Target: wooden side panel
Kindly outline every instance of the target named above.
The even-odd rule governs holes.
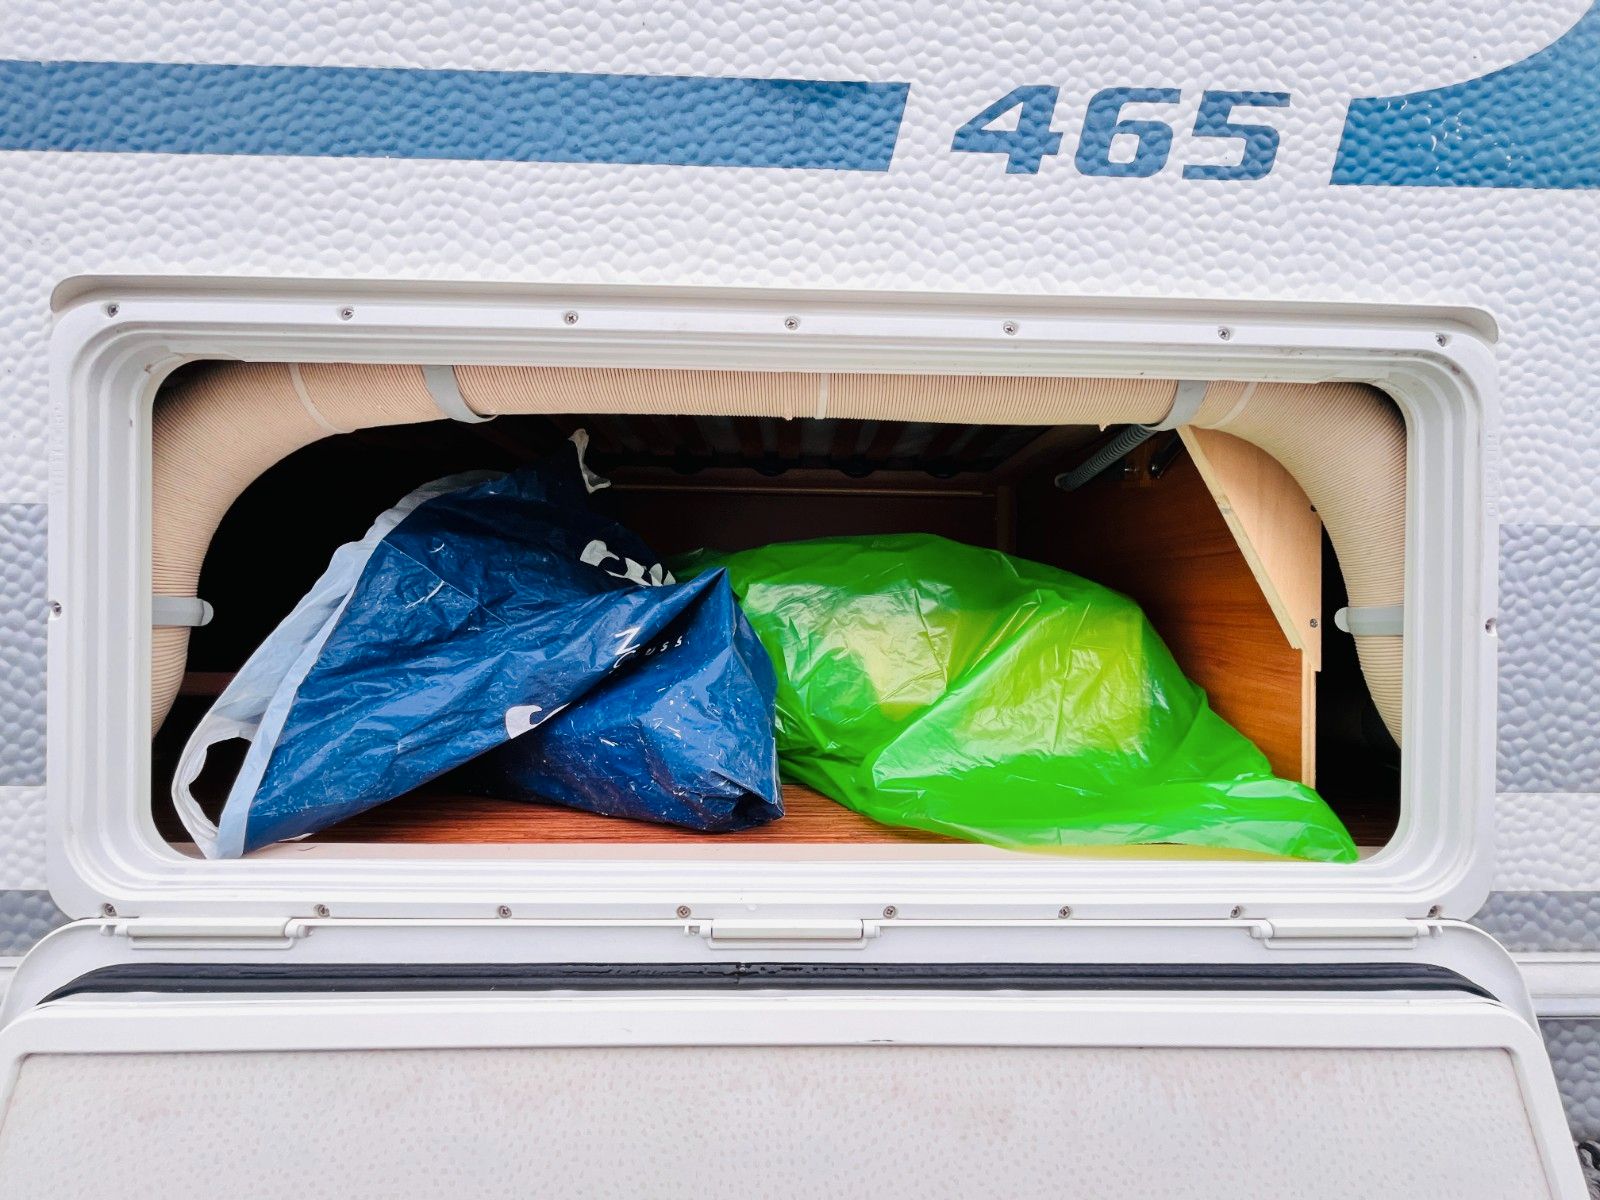
[[[1074,493],[1064,493],[1041,480],[1020,501],[1019,553],[1081,574],[1123,592],[1140,603],[1186,673],[1206,691],[1214,709],[1259,746],[1279,776],[1314,784],[1314,692],[1302,652],[1291,644],[1192,458],[1182,453],[1157,480],[1146,471],[1153,441],[1135,454],[1136,479],[1104,476]]]
[[[836,473],[818,480],[819,472],[792,471],[769,481],[749,471],[703,472],[696,476],[673,478],[661,472],[619,472],[613,486],[594,494],[594,506],[630,528],[658,553],[668,556],[703,547],[732,552],[777,542],[824,537],[930,532],[973,544],[995,546],[998,538],[996,501],[992,491],[984,491],[974,482],[944,484],[907,472],[881,472],[857,484]],[[911,486],[894,486],[901,474]]]
[[[1281,463],[1255,446],[1221,431],[1186,427],[1180,431],[1183,441],[1291,645],[1306,651],[1314,670],[1320,668],[1321,631],[1317,623],[1321,606],[1321,522],[1307,496]]]

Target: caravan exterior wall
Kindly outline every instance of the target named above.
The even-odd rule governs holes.
[[[779,3],[468,4],[347,14],[302,0],[247,8],[20,0],[0,28],[0,831],[0,954],[16,957],[65,918],[52,901],[45,656],[53,603],[47,572],[63,420],[49,377],[53,311],[101,278],[361,281],[363,295],[419,281],[554,288],[610,285],[991,295],[1164,306],[1192,318],[1211,302],[1302,303],[1319,312],[1462,308],[1496,344],[1499,422],[1485,453],[1489,501],[1499,522],[1499,710],[1494,893],[1476,921],[1519,956],[1541,1009],[1576,1134],[1600,1137],[1600,866],[1591,844],[1600,809],[1600,503],[1595,347],[1600,346],[1600,10],[1578,0],[1515,5],[1469,2],[1164,5],[845,3],[826,14]]]

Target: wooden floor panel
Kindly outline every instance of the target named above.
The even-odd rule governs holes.
[[[701,833],[667,825],[605,817],[557,806],[460,795],[420,793],[401,797],[305,840],[333,844],[687,844],[772,845],[795,844],[961,844],[956,839],[925,831],[884,826],[798,784],[784,785],[785,816],[775,822],[734,833]],[[1342,813],[1352,835],[1360,845],[1381,846],[1393,836],[1395,820],[1387,805]],[[1142,851],[1102,847],[1093,853],[1117,855]],[[1144,847],[1162,857],[1161,847]]]
[[[881,825],[799,784],[784,785],[785,816],[774,822],[735,833],[702,833],[665,825],[607,817],[557,806],[477,797],[420,793],[398,798],[308,839],[328,843],[730,843],[924,843],[953,841],[942,835]]]

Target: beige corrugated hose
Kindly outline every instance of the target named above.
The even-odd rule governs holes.
[[[1321,517],[1337,555],[1352,607],[1401,606],[1404,596],[1406,486],[1406,438],[1401,414],[1372,388],[1357,384],[1214,384],[1193,423],[1227,432],[1254,444],[1279,461],[1297,481]],[[1360,634],[1354,638],[1364,676],[1380,714],[1397,743],[1401,737],[1402,637]]]
[[[438,420],[439,413],[417,367],[332,365],[228,364],[181,379],[162,396],[155,411],[152,444],[152,588],[160,596],[194,596],[203,558],[220,521],[239,495],[264,471],[294,451],[331,434],[374,426]],[[188,645],[188,628],[159,626],[152,631],[152,732],[161,726],[181,682]]]
[[[455,374],[462,397],[479,414],[595,412],[857,417],[1023,424],[1151,423],[1163,419],[1174,402],[1172,380],[1138,380],[736,372],[608,368],[460,367]],[[331,434],[378,426],[425,422],[441,418],[420,367],[340,364],[221,364],[175,381],[156,406],[153,439],[153,589],[158,596],[194,596],[204,555],[223,515],[251,482],[289,453]],[[1192,423],[1222,430],[1262,447],[1293,475],[1323,517],[1354,606],[1397,606],[1403,594],[1406,469],[1404,427],[1395,409],[1371,388],[1354,384],[1222,384],[1212,384]],[[1355,639],[1363,670],[1379,711],[1396,739],[1400,737],[1401,662],[1399,637],[1362,636]],[[152,731],[162,725],[183,676],[189,630],[157,626],[153,636]]]

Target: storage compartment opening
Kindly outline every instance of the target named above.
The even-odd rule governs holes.
[[[1283,466],[1246,441],[1209,427],[1162,430],[1124,452],[1114,445],[1104,469],[1067,491],[1055,481],[1105,451],[1128,423],[1029,424],[802,416],[693,415],[664,408],[653,412],[563,411],[503,415],[482,424],[445,420],[371,427],[327,436],[286,454],[244,490],[209,541],[197,590],[217,617],[191,633],[181,686],[152,748],[151,808],[161,834],[182,849],[188,840],[169,798],[172,772],[188,735],[232,674],[318,577],[336,546],[363,536],[374,517],[420,483],[468,469],[508,470],[542,457],[581,427],[590,435],[589,464],[613,483],[593,496],[596,507],[632,528],[665,557],[704,546],[732,551],[778,541],[848,534],[932,533],[1070,570],[1133,597],[1217,711],[1259,746],[1279,776],[1315,785],[1366,852],[1391,839],[1400,815],[1399,752],[1375,705],[1350,636],[1334,628],[1334,613],[1346,604],[1344,575],[1317,513]],[[741,833],[703,834],[543,805],[462,795],[447,776],[311,838],[327,846],[379,843],[390,845],[636,843],[964,846],[939,835],[881,825],[803,787],[785,785],[785,818]],[[215,750],[194,790],[215,817],[239,757]],[[217,366],[191,363],[166,383],[159,404]],[[1121,855],[1206,857],[1206,850],[1157,846],[1117,850]],[[568,371],[567,387],[583,388],[582,372]]]

